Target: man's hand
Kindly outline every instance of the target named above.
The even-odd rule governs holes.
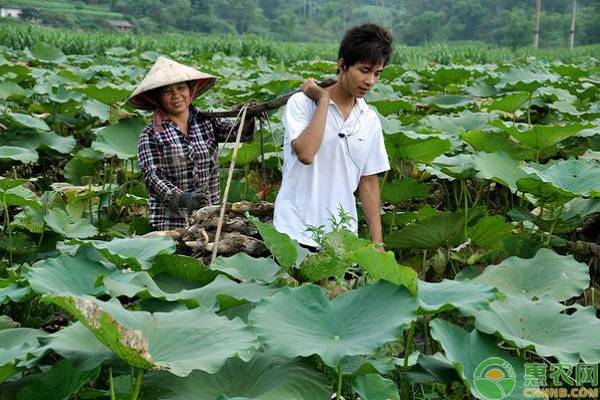
[[[204,193],[192,192],[186,192],[179,198],[178,206],[186,208],[190,212],[196,210],[207,204],[207,197]]]
[[[329,100],[329,92],[325,89],[317,85],[318,81],[313,78],[306,78],[300,87],[303,93],[314,100],[318,102],[322,100]]]

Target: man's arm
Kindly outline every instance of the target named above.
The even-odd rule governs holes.
[[[302,91],[309,97],[317,102],[317,107],[313,115],[309,124],[296,139],[291,142],[292,147],[299,160],[304,164],[309,165],[314,161],[314,158],[322,142],[329,104],[329,92],[316,84],[316,80],[310,78],[305,80],[301,87]]]
[[[361,176],[359,183],[359,196],[366,218],[371,241],[377,244],[383,243],[383,239],[380,210],[380,188],[378,180],[378,177],[375,173],[374,175]]]

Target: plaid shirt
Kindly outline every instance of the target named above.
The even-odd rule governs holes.
[[[218,204],[220,196],[219,168],[217,158],[218,142],[224,142],[227,136],[235,127],[234,123],[214,118],[195,118],[198,110],[193,104],[190,108],[190,118],[188,134],[184,135],[175,123],[169,120],[162,120],[162,132],[156,132],[150,123],[141,132],[138,147],[138,156],[141,170],[144,176],[149,195],[149,222],[156,230],[169,230],[186,225],[187,209],[178,207],[178,203],[184,192],[198,192],[207,194],[208,204]]]

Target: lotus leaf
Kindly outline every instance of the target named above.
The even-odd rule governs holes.
[[[589,125],[581,124],[570,124],[561,126],[557,125],[551,126],[546,126],[536,125],[526,131],[521,131],[512,127],[507,127],[503,129],[522,144],[522,145],[539,151],[550,147],[568,138],[576,135],[582,130],[589,127]]]
[[[501,151],[506,153],[514,159],[519,160],[532,159],[535,155],[533,151],[523,147],[512,140],[506,132],[488,132],[477,130],[468,131],[461,134],[461,138],[466,142],[472,146],[474,150],[489,153],[493,153],[497,151]]]
[[[38,159],[38,155],[35,151],[28,148],[17,147],[11,146],[0,146],[0,161],[5,160],[10,160],[19,161],[26,164],[35,163]]]
[[[413,367],[408,370],[405,375],[408,381],[412,383],[427,383],[442,382],[450,385],[453,382],[462,381],[452,363],[448,360],[440,353],[436,353],[430,356],[429,355],[419,354],[417,361]]]
[[[394,381],[384,378],[378,374],[368,374],[364,375],[361,375],[352,380],[352,390],[360,396],[361,400],[400,400],[398,389]]]
[[[514,93],[511,93],[501,98],[496,100],[489,105],[487,109],[494,110],[499,110],[504,111],[510,113],[514,113],[521,108],[526,101],[530,99],[531,94],[527,92],[518,92]]]
[[[127,267],[139,270],[145,270],[150,269],[156,256],[163,254],[172,254],[175,250],[175,242],[169,237],[151,237],[145,238],[140,236],[120,239],[114,239],[108,242],[96,240],[80,241],[72,241],[71,244],[89,244],[101,252],[104,257],[118,266],[123,268]]]
[[[498,300],[492,303],[486,308],[479,309],[469,308],[460,309],[462,313],[475,317],[475,325],[478,330],[487,333],[497,333],[505,339],[520,348],[531,348],[538,354],[545,356],[554,356],[562,363],[573,365],[581,360],[586,363],[594,364],[600,362],[600,347],[596,339],[600,333],[600,319],[596,318],[594,308],[584,308],[570,315],[561,313],[565,307],[546,296],[537,302],[531,301],[520,295],[512,295],[503,300]]]
[[[0,384],[18,372],[18,367],[19,361],[26,360],[34,352],[38,349],[40,345],[38,339],[45,336],[45,333],[39,330],[27,328],[16,328],[0,330]]]
[[[115,298],[106,303],[89,296],[44,295],[41,300],[53,303],[65,309],[79,320],[96,335],[99,341],[108,347],[126,362],[137,368],[166,370],[177,376],[188,376],[194,369],[213,373],[219,370],[228,358],[237,356],[247,361],[251,358],[256,346],[255,337],[249,333],[245,325],[238,319],[231,321],[224,317],[220,317],[211,312],[199,308],[194,310],[150,313],[142,311],[127,311]]]
[[[43,61],[47,61],[59,63],[65,61],[65,55],[61,50],[54,46],[48,43],[41,42],[37,42],[32,45],[30,50],[32,55],[36,58]]]
[[[63,85],[59,85],[57,89],[49,94],[48,98],[51,102],[59,104],[63,104],[67,103],[71,101],[78,103],[80,103],[83,98],[82,94],[78,92],[66,89]]]
[[[180,378],[164,373],[152,373],[145,376],[142,391],[143,398],[150,400],[179,400],[191,398],[198,400],[215,400],[229,398],[242,399],[279,400],[311,400],[328,399],[331,392],[326,377],[322,375],[313,368],[299,361],[292,361],[275,358],[266,354],[259,354],[247,363],[235,358],[229,359],[221,369],[214,374],[196,371],[186,378]]]
[[[149,272],[151,275],[156,276],[163,274],[169,275],[197,286],[203,286],[213,281],[219,275],[220,271],[215,271],[208,268],[197,259],[193,257],[177,254],[171,254],[161,253],[155,256],[152,266]]]
[[[75,256],[61,255],[55,258],[47,258],[37,263],[27,271],[26,277],[31,287],[36,293],[43,294],[54,294],[69,293],[79,295],[87,294],[96,296],[105,293],[105,289],[102,285],[98,285],[98,280],[103,276],[111,273],[112,271],[101,264],[82,256]]]
[[[250,256],[245,253],[239,253],[230,257],[218,257],[211,265],[211,269],[222,272],[236,279],[243,280],[251,280],[268,283],[274,282],[281,268],[270,258],[255,258]]]
[[[464,110],[455,115],[429,115],[421,119],[420,123],[443,133],[448,133],[453,135],[457,135],[461,132],[478,129],[484,129],[488,127],[487,123],[493,116],[493,114],[483,113],[476,113],[468,110]]]
[[[286,288],[269,298],[262,300],[256,308],[250,312],[249,321],[261,340],[276,353],[286,357],[309,356],[317,353],[327,365],[335,368],[344,356],[368,354],[372,352],[378,347],[399,337],[402,333],[403,327],[416,319],[417,301],[405,288],[383,282],[379,282],[341,294],[330,302],[319,287],[312,284],[292,289]]]
[[[418,284],[419,290],[418,296],[419,308],[426,312],[433,313],[437,313],[460,307],[481,307],[491,302],[497,298],[497,291],[491,286],[481,283],[477,283],[469,281],[460,281],[444,279],[441,283],[431,283],[419,280]]]
[[[512,230],[512,225],[506,222],[503,217],[497,215],[495,216],[485,216],[478,220],[476,224],[467,228],[467,236],[472,239],[475,244],[482,247],[492,249],[498,249],[502,247],[502,242],[506,236],[510,235]]]
[[[108,121],[109,117],[110,107],[104,103],[94,99],[88,99],[82,103],[82,108],[89,116],[93,118],[97,118],[100,122],[104,122]]]
[[[88,219],[73,216],[61,209],[57,208],[53,208],[48,210],[44,216],[44,220],[48,226],[54,231],[67,238],[88,238],[96,235],[98,231],[96,227],[90,223]]]
[[[414,107],[410,101],[403,99],[381,99],[369,102],[369,105],[376,107],[381,114],[385,116],[398,113],[398,111],[413,111]]]
[[[88,85],[83,88],[77,90],[82,93],[86,95],[90,98],[97,100],[109,106],[115,103],[124,100],[131,92],[130,88],[125,88],[115,85],[109,83],[101,84],[94,84]]]
[[[452,145],[450,141],[434,137],[426,139],[412,139],[403,134],[394,134],[386,137],[386,146],[390,157],[394,157],[398,159],[404,159],[427,163],[451,149]]]
[[[27,92],[21,86],[14,82],[7,81],[5,82],[0,82],[0,99],[5,100],[10,98],[11,99],[20,98],[25,96]]]
[[[528,193],[532,195],[541,202],[548,204],[552,204],[561,205],[573,199],[576,195],[558,188],[551,183],[545,182],[535,178],[522,178],[517,181],[517,187],[519,191]]]
[[[137,146],[140,133],[146,124],[140,119],[125,119],[120,121],[115,125],[110,126],[101,129],[97,132],[96,139],[92,144],[92,149],[99,151],[109,157],[116,156],[117,158],[125,160],[137,157]]]
[[[56,151],[62,154],[67,154],[72,152],[76,145],[76,141],[74,137],[70,136],[61,136],[53,132],[47,131],[29,131],[27,132],[20,132],[7,141],[7,145],[9,145],[31,149],[46,149],[48,148]]]
[[[528,177],[527,173],[522,170],[518,162],[514,160],[504,152],[500,151],[501,152],[487,153],[480,152],[474,155],[473,160],[475,167],[479,172],[478,175],[485,179],[490,179],[507,186],[514,192],[516,191],[517,187],[516,183],[519,179]]]
[[[549,296],[558,301],[563,301],[573,297],[580,296],[590,283],[589,271],[586,264],[578,262],[571,256],[562,256],[549,249],[541,248],[532,259],[525,259],[517,257],[510,257],[497,265],[489,265],[481,275],[474,279],[475,282],[496,287],[505,294],[516,294],[525,296],[530,299],[545,296]]]
[[[298,251],[294,242],[287,234],[279,232],[270,224],[261,222],[258,218],[249,215],[248,218],[257,228],[266,246],[272,253],[279,264],[284,270],[289,271],[291,267],[295,265],[299,256]]]
[[[417,281],[417,275],[416,271],[409,267],[397,264],[393,252],[378,253],[372,245],[358,249],[349,254],[348,258],[358,264],[372,279],[379,280],[384,280],[400,286],[405,286],[415,296],[418,290]]]
[[[17,400],[60,400],[67,399],[74,395],[85,385],[96,380],[100,373],[100,368],[94,368],[86,369],[72,364],[70,360],[61,360],[50,368],[46,373],[32,376],[25,386],[19,393]]]
[[[49,131],[50,129],[44,120],[27,114],[17,113],[8,114],[8,115],[13,123],[18,127],[32,129],[42,131]]]
[[[407,248],[430,249],[436,249],[442,247],[453,246],[457,245],[461,241],[462,229],[464,225],[464,216],[460,213],[443,213],[426,219],[417,221],[396,232],[391,233],[384,238],[386,245],[391,248]]]
[[[483,362],[492,358],[493,365],[500,368],[502,379],[493,382],[485,393],[497,393],[497,399],[523,400],[525,371],[523,361],[498,347],[493,337],[482,334],[475,330],[469,333],[457,326],[441,319],[436,319],[430,322],[432,338],[440,343],[448,360],[452,363],[474,397],[481,399],[491,398],[482,396],[476,388],[487,382],[477,380],[485,377],[485,370],[483,377],[478,369]]]
[[[436,95],[427,97],[423,99],[424,103],[436,106],[442,109],[453,109],[457,108],[464,107],[472,103],[474,99],[470,96],[458,95],[441,95]]]
[[[600,169],[591,163],[579,160],[572,159],[550,162],[546,165],[536,164],[530,164],[524,168],[524,170],[535,175],[543,181],[551,183],[556,187],[564,191],[578,196],[595,197],[600,196]]]
[[[15,302],[19,302],[25,298],[30,292],[30,288],[26,286],[22,286],[14,282],[9,284],[2,288],[0,283],[0,305],[5,303],[9,301]]]
[[[223,275],[218,275],[214,281],[205,286],[197,288],[188,288],[178,282],[174,283],[170,280],[153,279],[148,273],[144,272],[125,273],[118,271],[104,278],[104,283],[111,295],[132,297],[137,296],[144,298],[150,297],[168,301],[182,301],[191,308],[199,306],[211,310],[219,308],[223,309],[246,302],[256,302],[277,292],[277,288],[264,286],[253,282],[245,283],[236,283]]]
[[[554,74],[543,71],[533,71],[529,69],[516,67],[503,74],[496,86],[497,88],[504,89],[514,89],[522,91],[532,92],[536,89],[540,87],[546,82],[555,82],[559,80],[559,75]]]
[[[382,201],[398,204],[409,199],[420,198],[424,198],[428,192],[428,187],[425,183],[419,182],[410,178],[400,178],[384,184],[381,190],[381,195]]]
[[[21,325],[19,323],[14,321],[9,317],[5,315],[0,315],[0,330],[17,328]]]

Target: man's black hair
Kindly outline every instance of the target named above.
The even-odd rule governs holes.
[[[359,62],[365,62],[371,64],[375,64],[382,63],[386,65],[390,58],[392,51],[393,35],[386,29],[374,23],[366,23],[347,30],[341,42],[338,53],[338,59],[343,58],[346,69],[347,68]]]

